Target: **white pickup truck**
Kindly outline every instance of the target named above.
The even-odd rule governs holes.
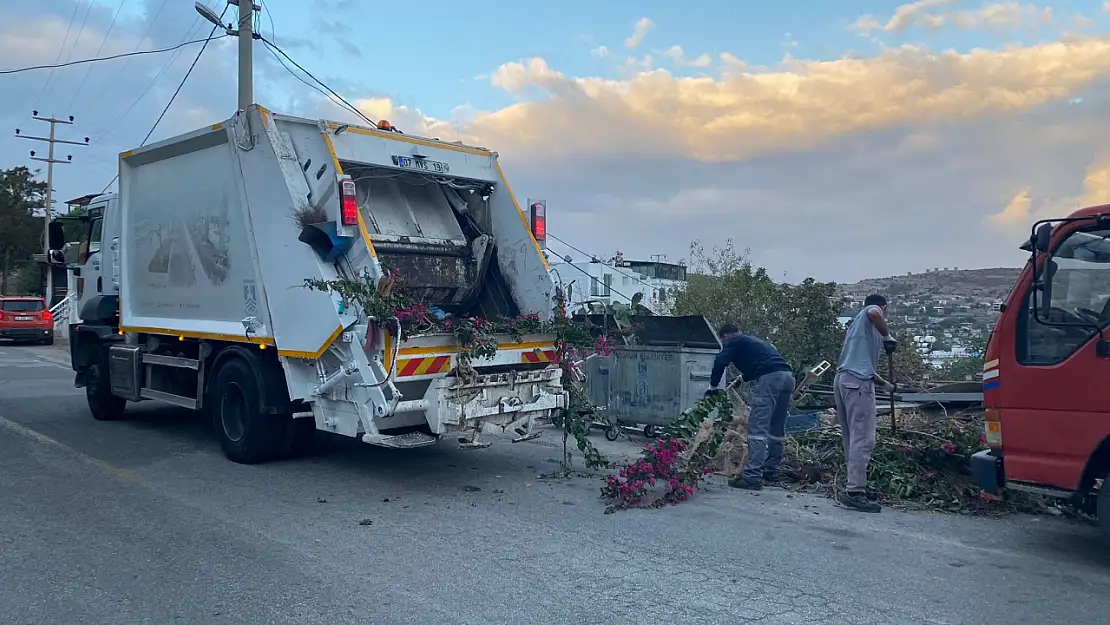
[[[508,433],[517,441],[537,436],[534,426],[567,406],[551,335],[500,336],[496,356],[475,360],[465,376],[457,375],[457,346],[451,333],[398,338],[392,327],[331,292],[305,288],[305,281],[383,277],[383,264],[399,271],[406,288],[422,301],[462,316],[511,317],[530,312],[550,320],[554,287],[544,256],[492,150],[378,129],[285,116],[254,105],[224,122],[119,155],[119,194],[99,196],[89,203],[78,273],[80,322],[70,326],[71,359],[77,387],[85,387],[91,415],[100,420],[120,419],[128,402],[155,400],[209,413],[225,455],[234,462],[255,463],[304,451],[317,429],[388,447],[420,447],[455,433],[465,445],[480,446],[479,433]],[[327,216],[311,237],[294,216],[301,210]],[[52,246],[62,235],[58,224],[51,231]]]

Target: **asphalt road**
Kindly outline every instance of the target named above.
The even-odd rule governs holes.
[[[407,451],[385,450],[330,436],[314,457],[259,466],[238,466],[224,459],[206,427],[187,412],[146,403],[129,407],[129,421],[98,424],[87,413],[82,391],[74,389],[64,350],[0,345],[0,621],[10,625],[72,623],[118,625],[145,623],[312,624],[664,623],[717,624],[1033,624],[1083,622],[1110,613],[1110,554],[1097,547],[1093,528],[1057,519],[1016,518],[996,520],[894,512],[866,516],[835,507],[829,501],[770,489],[754,495],[714,484],[686,505],[603,515],[595,479],[538,480],[560,456],[555,434],[523,444],[500,443],[487,450],[465,451],[448,444]],[[629,442],[605,451],[635,451]]]

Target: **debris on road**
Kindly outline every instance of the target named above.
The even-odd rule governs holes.
[[[961,513],[994,514],[1010,512],[1042,513],[1046,508],[1043,498],[1018,492],[1008,493],[1002,501],[992,501],[981,497],[981,490],[973,484],[968,464],[970,456],[984,447],[982,417],[978,412],[956,414],[947,419],[931,420],[915,413],[902,413],[896,434],[880,424],[869,469],[869,481],[885,503],[903,507]],[[786,449],[783,474],[793,488],[835,495],[839,487],[844,470],[843,445],[838,426],[831,424],[832,418],[830,414],[822,427],[789,437]]]

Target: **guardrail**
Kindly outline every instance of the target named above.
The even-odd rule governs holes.
[[[56,337],[68,337],[68,331],[69,325],[80,321],[77,298],[76,278],[71,271],[67,277],[67,295],[50,309],[54,324],[54,332]]]

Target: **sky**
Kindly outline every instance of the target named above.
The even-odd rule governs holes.
[[[770,3],[710,0],[614,2],[474,0],[465,7],[445,0],[383,4],[366,0],[263,0],[258,20],[262,35],[373,119],[386,119],[407,133],[467,142],[496,150],[517,195],[548,200],[549,232],[577,249],[550,240],[551,252],[584,261],[587,255],[687,260],[694,242],[711,249],[730,240],[772,275],[794,282],[809,277],[843,282],[935,268],[1017,266],[1026,259],[1018,249],[1033,220],[1110,200],[1110,0],[1078,0],[1053,2],[924,0],[914,2],[785,0]],[[174,52],[0,76],[0,168],[42,165],[27,157],[46,146],[14,138],[14,130],[42,135],[48,127],[31,119],[32,111],[75,120],[57,134],[90,145],[57,148],[74,160],[55,169],[55,191],[61,201],[105,189],[115,174],[118,153],[142,145],[200,49],[192,44]],[[195,13],[192,0],[0,0],[0,71],[166,47],[207,36],[212,27]],[[149,140],[155,141],[226,119],[235,113],[237,42],[226,37],[210,43]],[[298,80],[261,42],[255,42],[255,101],[278,112],[353,122],[355,117]]]

